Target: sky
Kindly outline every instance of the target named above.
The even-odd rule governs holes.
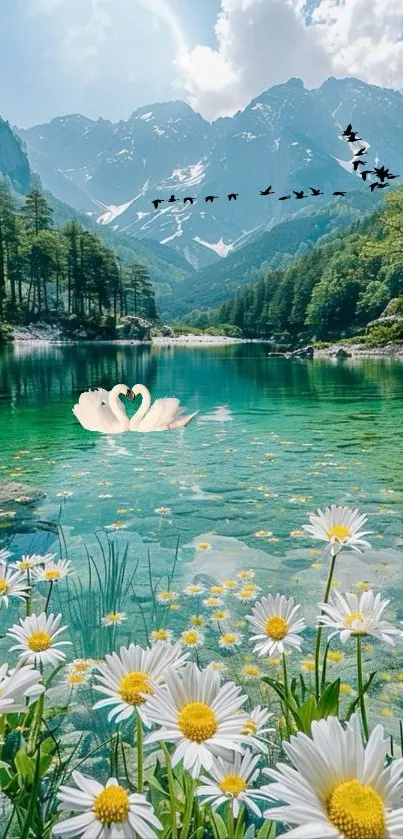
[[[0,116],[19,127],[27,127],[69,113],[80,113],[94,119],[102,117],[115,121],[128,118],[137,107],[171,99],[184,99],[208,120],[233,114],[264,90],[293,76],[301,77],[307,87],[317,87],[329,76],[355,76],[367,82],[403,91],[403,0],[0,0],[0,79]]]

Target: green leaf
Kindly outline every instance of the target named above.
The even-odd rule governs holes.
[[[321,695],[318,705],[318,715],[317,719],[321,719],[330,716],[338,716],[339,710],[340,688],[340,677],[334,681],[334,682],[327,686]]]
[[[35,776],[35,762],[30,758],[28,756],[25,749],[19,749],[15,756],[14,761],[17,771],[17,772],[21,779],[22,785],[32,784]]]
[[[300,729],[306,734],[310,733],[312,721],[317,718],[317,714],[318,710],[315,697],[311,696],[299,707]]]
[[[216,830],[217,836],[221,839],[228,839],[228,833],[227,828],[224,821],[221,816],[217,813],[213,814],[212,813],[210,818]]]
[[[264,825],[260,829],[257,835],[256,839],[275,839],[276,833],[276,823],[272,821],[265,821]]]
[[[255,827],[254,825],[250,825],[244,835],[243,839],[255,839]]]

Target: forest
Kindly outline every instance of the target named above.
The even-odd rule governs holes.
[[[292,263],[280,268],[266,270],[261,279],[220,306],[199,317],[197,327],[225,327],[230,332],[253,338],[282,336],[292,342],[303,339],[330,340],[358,335],[364,332],[368,324],[379,317],[390,302],[403,295],[403,188],[399,188],[387,197],[383,209],[355,224],[326,243],[318,245]],[[403,340],[403,318],[399,328],[394,324],[393,337]]]
[[[154,292],[147,267],[137,261],[125,265],[111,248],[107,247],[95,233],[87,231],[75,220],[68,221],[59,229],[54,229],[53,210],[43,193],[36,187],[31,190],[20,207],[13,199],[6,180],[0,181],[0,332],[5,338],[11,331],[11,325],[43,321],[74,329],[87,330],[90,336],[94,331],[112,338],[119,321],[131,314],[153,323],[158,319]]]

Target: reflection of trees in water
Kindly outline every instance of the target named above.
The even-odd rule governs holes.
[[[151,388],[155,380],[157,368],[157,359],[151,351],[149,346],[123,346],[101,344],[83,345],[46,346],[34,345],[26,346],[21,344],[4,349],[0,355],[0,388],[3,398],[15,404],[24,401],[42,402],[58,396],[62,398],[70,395],[75,398],[84,390],[101,386],[109,389],[119,382],[127,384],[131,387],[136,381],[146,381]]]

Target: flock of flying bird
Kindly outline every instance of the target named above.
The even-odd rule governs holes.
[[[382,189],[389,186],[388,181],[399,177],[399,175],[390,173],[389,169],[383,165],[372,169],[366,169],[367,162],[361,158],[367,153],[367,147],[363,146],[354,155],[355,159],[352,162],[354,172],[359,172],[364,182],[367,180],[368,175],[372,174],[376,176],[378,180],[370,184],[370,189],[372,193],[376,189]],[[352,144],[362,142],[362,138],[358,137],[358,132],[353,131],[351,122],[342,134],[347,140],[347,142]],[[311,196],[305,194],[304,190],[292,190],[296,200],[300,200],[309,197],[314,197],[325,194],[320,190],[314,187],[308,187],[311,191]],[[260,191],[260,196],[270,196],[275,194],[271,185],[265,189]],[[183,204],[188,204],[193,205],[196,199],[190,195],[183,198]],[[151,202],[157,211],[161,203],[165,203],[165,199],[157,198]],[[208,195],[204,197],[205,203],[212,203],[219,197],[215,195]],[[237,200],[239,193],[232,192],[227,195],[228,201]],[[181,200],[172,193],[170,197],[166,202],[172,204]],[[344,197],[347,191],[335,191],[332,196],[339,196]],[[278,198],[279,202],[291,199],[291,195],[283,195]],[[365,167],[359,171],[360,166]]]

